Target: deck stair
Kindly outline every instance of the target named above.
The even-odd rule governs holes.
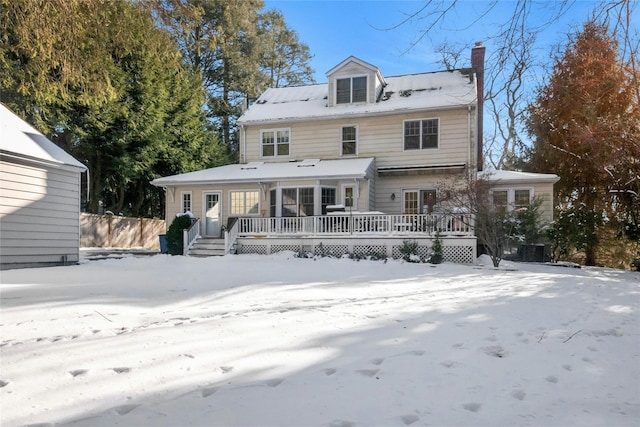
[[[187,254],[189,256],[198,257],[225,256],[225,240],[223,239],[216,238],[198,237],[189,250]]]

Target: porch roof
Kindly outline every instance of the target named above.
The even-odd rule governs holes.
[[[494,184],[539,183],[555,183],[560,179],[558,175],[554,174],[548,174],[525,172],[498,170],[488,170],[484,171],[478,172],[478,178],[486,180]]]
[[[255,162],[244,164],[234,164],[160,178],[153,180],[151,184],[159,187],[192,184],[215,184],[252,183],[278,181],[332,179],[344,179],[365,178],[369,174],[375,158],[357,158],[353,159],[330,160],[308,159],[303,161],[275,163]]]

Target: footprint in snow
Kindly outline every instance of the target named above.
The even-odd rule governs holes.
[[[329,427],[351,427],[355,426],[355,423],[345,420],[333,420],[329,425]]]
[[[383,358],[375,358],[371,360],[370,363],[374,365],[379,365],[383,363],[385,359]]]
[[[506,357],[507,353],[505,349],[500,346],[489,346],[491,347],[486,347],[482,348],[483,352],[488,355],[493,357],[502,358]]]
[[[141,405],[137,404],[127,404],[129,405],[124,405],[113,408],[114,411],[119,415],[125,415],[129,413]]]
[[[201,397],[205,398],[208,397],[217,392],[218,388],[216,387],[208,387],[210,388],[205,388],[201,389]]]
[[[572,366],[568,364],[566,364],[562,366],[566,371],[572,371]]]
[[[524,390],[518,389],[516,390],[514,390],[511,394],[511,396],[518,400],[524,400],[526,393]]]
[[[111,369],[118,374],[130,372],[131,370],[131,368],[127,367],[117,367]]]
[[[458,366],[459,364],[458,362],[452,361],[445,361],[440,364],[445,367],[451,369],[449,368],[454,368]]]
[[[77,370],[69,371],[69,374],[75,377],[86,374],[87,372],[87,370],[83,369],[79,369]]]
[[[0,380],[0,388],[3,387],[4,387],[9,384],[9,382],[2,380]]]
[[[407,415],[403,415],[401,418],[402,422],[406,425],[410,425],[418,421],[419,419],[419,417],[413,414],[409,414]]]
[[[284,380],[282,379],[273,379],[265,382],[265,384],[269,387],[276,387],[281,384]]]
[[[333,368],[326,368],[328,369],[324,369],[323,371],[325,375],[330,376],[337,372],[337,370]]]
[[[379,371],[379,369],[363,369],[359,370],[356,370],[356,372],[364,376],[370,377],[374,377]]]
[[[476,413],[477,412],[479,412],[481,408],[481,405],[478,403],[470,402],[472,403],[466,403],[462,405],[465,410]]]
[[[220,369],[220,371],[224,374],[231,372],[234,368],[233,366],[222,366],[218,368]]]
[[[551,383],[558,383],[558,378],[554,376],[548,376],[544,379],[548,382]]]

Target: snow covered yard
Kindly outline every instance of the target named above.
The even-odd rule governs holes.
[[[508,270],[446,264],[435,265],[324,259],[296,259],[290,253],[271,256],[232,256],[206,259],[160,256],[88,262],[75,266],[1,272],[0,423],[3,427],[23,425],[150,426],[421,426],[636,426],[640,421],[640,273],[594,268],[579,269],[519,264]]]

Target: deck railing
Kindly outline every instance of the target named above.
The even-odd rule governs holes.
[[[333,214],[322,216],[298,217],[263,218],[239,218],[236,225],[239,236],[261,235],[263,236],[298,235],[434,235],[438,233],[451,236],[466,236],[473,235],[472,218],[471,214],[420,214],[402,215],[368,214]]]

